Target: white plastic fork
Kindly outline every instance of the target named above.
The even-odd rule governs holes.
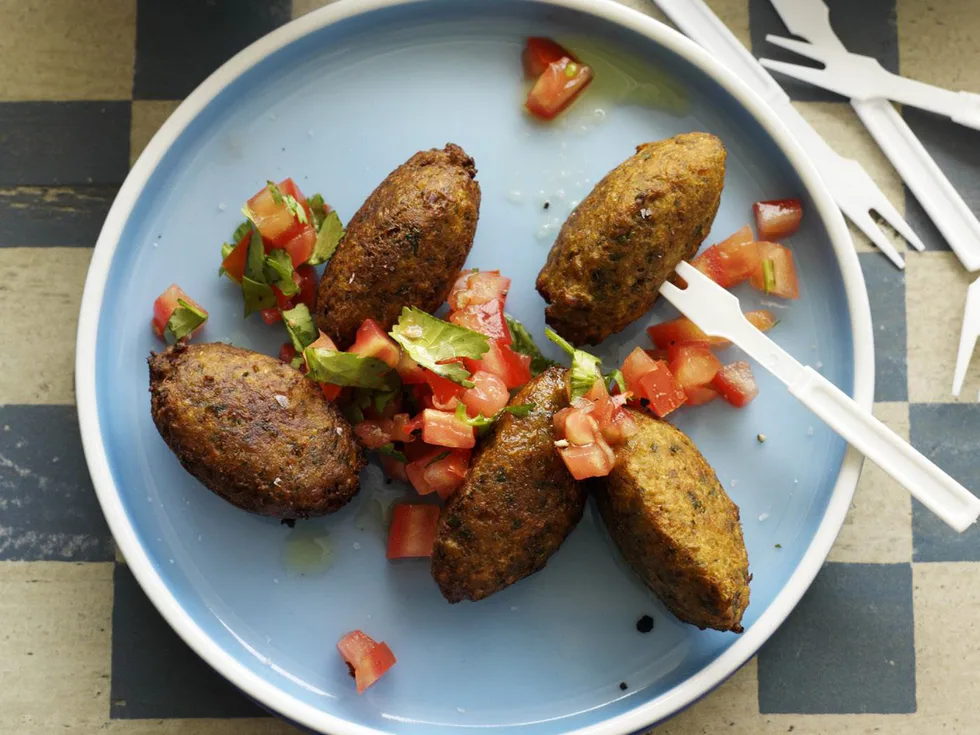
[[[964,266],[970,272],[980,269],[980,222],[894,106],[886,99],[851,100],[851,104],[860,119]],[[829,9],[822,0],[769,0],[791,33],[823,47],[847,50],[830,25]],[[922,246],[910,241],[921,251]]]
[[[924,250],[923,243],[859,163],[841,156],[829,146],[790,102],[788,95],[702,0],[654,0],[657,4],[683,32],[730,68],[772,107],[774,111],[791,130],[805,149],[843,213],[899,268],[904,268],[903,258],[869,212],[875,211],[917,250]]]
[[[980,515],[980,500],[811,367],[802,365],[746,319],[735,296],[713,282],[688,263],[681,262],[675,272],[686,281],[686,289],[666,282],[660,289],[661,294],[708,335],[727,338],[789,387],[790,392],[852,446],[877,465],[956,531],[961,532],[970,527]]]
[[[968,288],[963,321],[954,374],[952,391],[953,397],[959,397],[974,350],[980,334],[980,279],[976,279]]]
[[[876,58],[851,53],[845,49],[826,47],[770,34],[765,37],[768,42],[824,64],[826,68],[820,69],[764,58],[759,61],[764,67],[818,87],[832,91],[852,99],[864,100],[883,98],[946,116],[958,124],[980,130],[980,95],[962,91],[953,91],[897,75],[883,68]]]

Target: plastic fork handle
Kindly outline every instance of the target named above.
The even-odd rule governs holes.
[[[852,105],[863,123],[924,209],[966,269],[970,272],[980,269],[980,222],[902,117],[887,100],[854,101]]]
[[[951,116],[951,120],[956,123],[976,129],[980,129],[980,95],[963,91],[959,91],[958,95],[961,105],[960,109],[956,113]]]
[[[790,392],[849,443],[893,478],[929,509],[959,533],[971,526],[980,515],[980,500],[834,385],[810,367],[805,367],[800,377],[789,388]]]

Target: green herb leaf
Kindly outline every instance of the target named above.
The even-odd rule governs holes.
[[[232,237],[233,246],[241,241],[244,236],[251,230],[252,226],[251,221],[247,219],[238,225],[233,234]]]
[[[291,195],[284,195],[284,202],[290,212],[297,221],[302,224],[309,224],[309,220],[307,216],[305,208]]]
[[[301,353],[318,338],[319,334],[307,306],[301,303],[291,309],[282,311],[283,320],[288,333],[297,352]]]
[[[267,180],[267,187],[271,194],[273,199],[274,203],[278,204],[282,204],[284,200],[284,197],[282,193],[277,184],[270,180]]]
[[[293,279],[293,267],[290,255],[283,248],[272,249],[265,257],[264,274],[268,283],[277,287],[284,296],[293,296],[299,291],[299,287]]]
[[[440,453],[431,459],[425,466],[427,468],[432,465],[436,463],[441,461],[449,456],[451,452],[447,450]]]
[[[347,419],[353,424],[357,424],[365,419],[363,412],[371,403],[372,391],[355,387],[350,393],[348,402],[343,406],[342,411]]]
[[[400,378],[396,383],[395,387],[388,391],[379,391],[375,392],[373,398],[374,408],[379,414],[383,412],[389,403],[397,397],[401,389]],[[396,378],[398,374],[389,375],[389,380]]]
[[[626,386],[624,376],[620,369],[616,369],[606,375],[607,387],[614,384],[618,387],[620,393],[626,393]]]
[[[313,217],[313,225],[318,233],[327,214],[326,205],[321,193],[317,193],[307,200]]]
[[[572,362],[569,379],[570,399],[573,400],[588,393],[597,379],[602,379],[601,370],[601,360],[597,357],[586,352],[575,348],[550,328],[545,328],[546,336],[561,347],[565,351],[572,355]]]
[[[251,236],[248,247],[244,275],[256,283],[268,284],[265,273],[265,252],[261,236],[257,228],[253,226]]]
[[[403,463],[407,463],[407,458],[405,454],[395,449],[393,442],[383,445],[378,449],[379,453],[393,458]]]
[[[518,353],[532,357],[530,365],[532,375],[536,376],[550,367],[558,365],[558,363],[545,357],[535,343],[526,328],[516,319],[509,315],[505,315],[506,320],[512,340],[511,348]]]
[[[497,415],[498,418],[502,413],[508,413],[516,417],[521,418],[527,417],[537,406],[533,403],[529,403],[525,404],[520,404],[504,407]]]
[[[768,258],[763,260],[762,264],[764,287],[764,293],[769,294],[775,287],[775,282],[774,261]]]
[[[190,334],[207,320],[208,316],[206,312],[183,299],[178,299],[178,306],[172,314],[165,328],[165,335],[169,343],[177,342]]]
[[[336,212],[331,210],[324,218],[318,231],[317,240],[313,253],[307,262],[310,265],[318,265],[328,261],[333,255],[337,248],[340,241],[346,232]]]
[[[486,417],[481,414],[471,418],[467,414],[466,408],[464,404],[460,402],[456,406],[455,417],[460,421],[479,430],[483,430],[491,426],[506,413],[522,418],[528,416],[535,407],[533,403],[506,406],[491,417]]]
[[[350,386],[388,391],[393,387],[386,375],[392,371],[387,364],[377,358],[360,356],[354,353],[333,351],[322,347],[307,347],[304,351],[308,371],[307,376],[317,382],[326,383],[341,386]]]
[[[410,357],[420,365],[467,388],[473,387],[473,383],[468,380],[470,373],[459,362],[445,362],[462,357],[479,360],[489,349],[489,342],[486,336],[473,331],[441,320],[413,307],[404,307],[398,321],[391,330],[390,336],[404,348]]]
[[[271,287],[266,283],[256,281],[246,275],[243,278],[241,283],[244,303],[244,316],[247,317],[253,313],[261,310],[275,307],[277,303],[276,298]]]
[[[298,369],[305,365],[305,361],[302,354],[298,354],[294,356],[290,363],[291,367]]]

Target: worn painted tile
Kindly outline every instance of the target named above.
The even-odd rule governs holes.
[[[100,102],[1,102],[0,110],[0,186],[55,186],[120,184],[127,174],[130,124],[130,103],[126,101]]]
[[[910,78],[948,88],[980,93],[980,65],[965,60],[980,58],[980,35],[977,31],[977,0],[945,0],[935,3],[918,0],[897,0],[900,61],[902,74]]]
[[[908,713],[916,710],[911,566],[907,564],[852,564],[828,563],[820,572],[796,609],[760,652],[758,668],[760,713]]]
[[[45,187],[18,186],[0,189],[0,247],[45,247],[74,246],[91,247],[95,244],[109,209],[118,191],[119,186]]]
[[[907,491],[870,461],[866,461],[847,517],[829,556],[829,561],[860,563],[902,563],[911,559],[912,540],[911,521],[911,500]],[[904,403],[876,403],[873,408],[874,415],[902,437],[908,441],[909,427],[908,405]]]
[[[0,0],[0,100],[109,100],[128,99],[131,91],[136,19],[136,0]]]
[[[980,217],[980,131],[972,130],[930,113],[906,107],[902,113],[904,118],[973,213]],[[906,204],[909,222],[920,236],[928,250],[949,250],[948,244],[909,189],[906,195]]]
[[[0,344],[12,347],[0,350],[0,404],[69,404],[74,401],[73,380],[74,350],[77,320],[83,285],[91,254],[91,250],[79,248],[0,248],[0,283],[5,284],[0,290]],[[25,305],[36,301],[39,294],[43,294],[44,310],[44,329],[39,329],[37,319],[26,318]]]
[[[752,37],[750,30],[749,0],[706,0],[711,9],[728,28],[742,43],[748,49],[752,49]]]
[[[876,253],[860,253],[859,257],[868,291],[874,331],[875,363],[875,401],[904,401],[908,399],[907,332],[905,308],[906,275],[889,261]]]
[[[179,105],[179,100],[141,100],[132,102],[132,123],[130,137],[130,165],[133,165],[153,136]]]
[[[211,73],[240,50],[290,19],[290,0],[212,0],[204,4],[198,0],[173,0],[163,3],[152,0],[138,0],[136,54],[133,99],[171,100],[184,98]]]
[[[111,561],[113,557],[113,542],[95,495],[83,455],[75,408],[71,406],[36,406],[0,405],[0,560],[50,561]]]
[[[910,437],[912,445],[975,494],[980,490],[980,466],[977,449],[980,432],[980,403],[965,404],[914,404],[910,406]],[[975,525],[963,533],[956,533],[918,502],[913,500],[913,514],[912,519],[914,560],[918,562],[980,562],[980,526]]]
[[[901,179],[870,135],[860,123],[851,106],[845,102],[795,102],[794,106],[826,141],[841,155],[859,162],[899,212],[904,214],[905,204],[905,193]],[[865,234],[848,221],[850,231],[858,252],[879,252]],[[899,252],[906,251],[907,243],[886,223],[882,230]]]
[[[757,704],[757,663],[754,657],[728,680],[699,702],[670,720],[647,732],[657,735],[687,735],[691,733],[706,733],[723,731],[732,735],[753,735],[764,731],[760,726]]]
[[[830,13],[830,20],[835,32],[851,52],[875,57],[887,70],[898,72],[899,55],[895,0],[826,0]],[[749,0],[751,38],[753,55],[799,64],[814,66],[814,62],[768,43],[765,38],[768,33],[792,38],[769,0]],[[793,99],[811,101],[842,101],[840,96],[775,73],[775,77]]]
[[[112,564],[68,564],[44,562],[25,563],[1,562],[0,567],[0,685],[0,732],[15,734],[75,728],[77,732],[95,732],[105,719],[109,695],[109,656],[112,589]]]
[[[915,564],[913,570],[915,617],[915,635],[919,713],[923,726],[920,732],[973,733],[980,731],[980,714],[976,708],[980,697],[980,626],[980,589],[977,564],[938,563],[934,564]]]
[[[111,704],[111,717],[122,719],[225,717],[230,718],[263,716],[265,712],[215,671],[184,644],[154,608],[141,589],[127,566],[117,565],[114,574]]]
[[[910,252],[906,260],[906,302],[908,338],[908,369],[909,401],[917,403],[946,402],[960,401],[970,403],[977,401],[980,390],[980,352],[973,356],[959,400],[951,395],[953,375],[964,311],[967,289],[975,277],[965,272],[959,262],[951,252],[934,252],[918,253]]]

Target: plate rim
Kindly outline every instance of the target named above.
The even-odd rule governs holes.
[[[249,696],[297,724],[338,735],[381,735],[384,731],[354,723],[299,700],[247,668],[236,657],[212,640],[183,608],[152,565],[127,516],[108,463],[96,399],[96,361],[99,318],[109,272],[124,229],[144,187],[174,141],[222,90],[270,55],[308,35],[344,19],[391,6],[416,4],[423,8],[429,0],[341,0],[293,20],[254,42],[222,65],[185,98],[151,140],[127,176],[110,209],[93,250],[81,301],[76,343],[75,375],[77,411],[84,455],[98,499],[116,543],[138,583],[175,633],[213,668]],[[870,410],[873,399],[874,373],[873,330],[868,296],[860,263],[842,214],[799,143],[761,97],[693,41],[650,16],[610,0],[518,0],[522,2],[557,6],[599,18],[637,33],[679,55],[724,87],[761,126],[786,156],[813,199],[830,239],[840,268],[852,326],[854,373],[852,395],[863,408]],[[863,458],[851,447],[846,450],[826,511],[802,559],[772,603],[748,630],[715,660],[667,692],[624,713],[571,732],[579,735],[626,735],[668,719],[716,688],[753,656],[793,610],[821,568],[841,528],[857,484]]]

